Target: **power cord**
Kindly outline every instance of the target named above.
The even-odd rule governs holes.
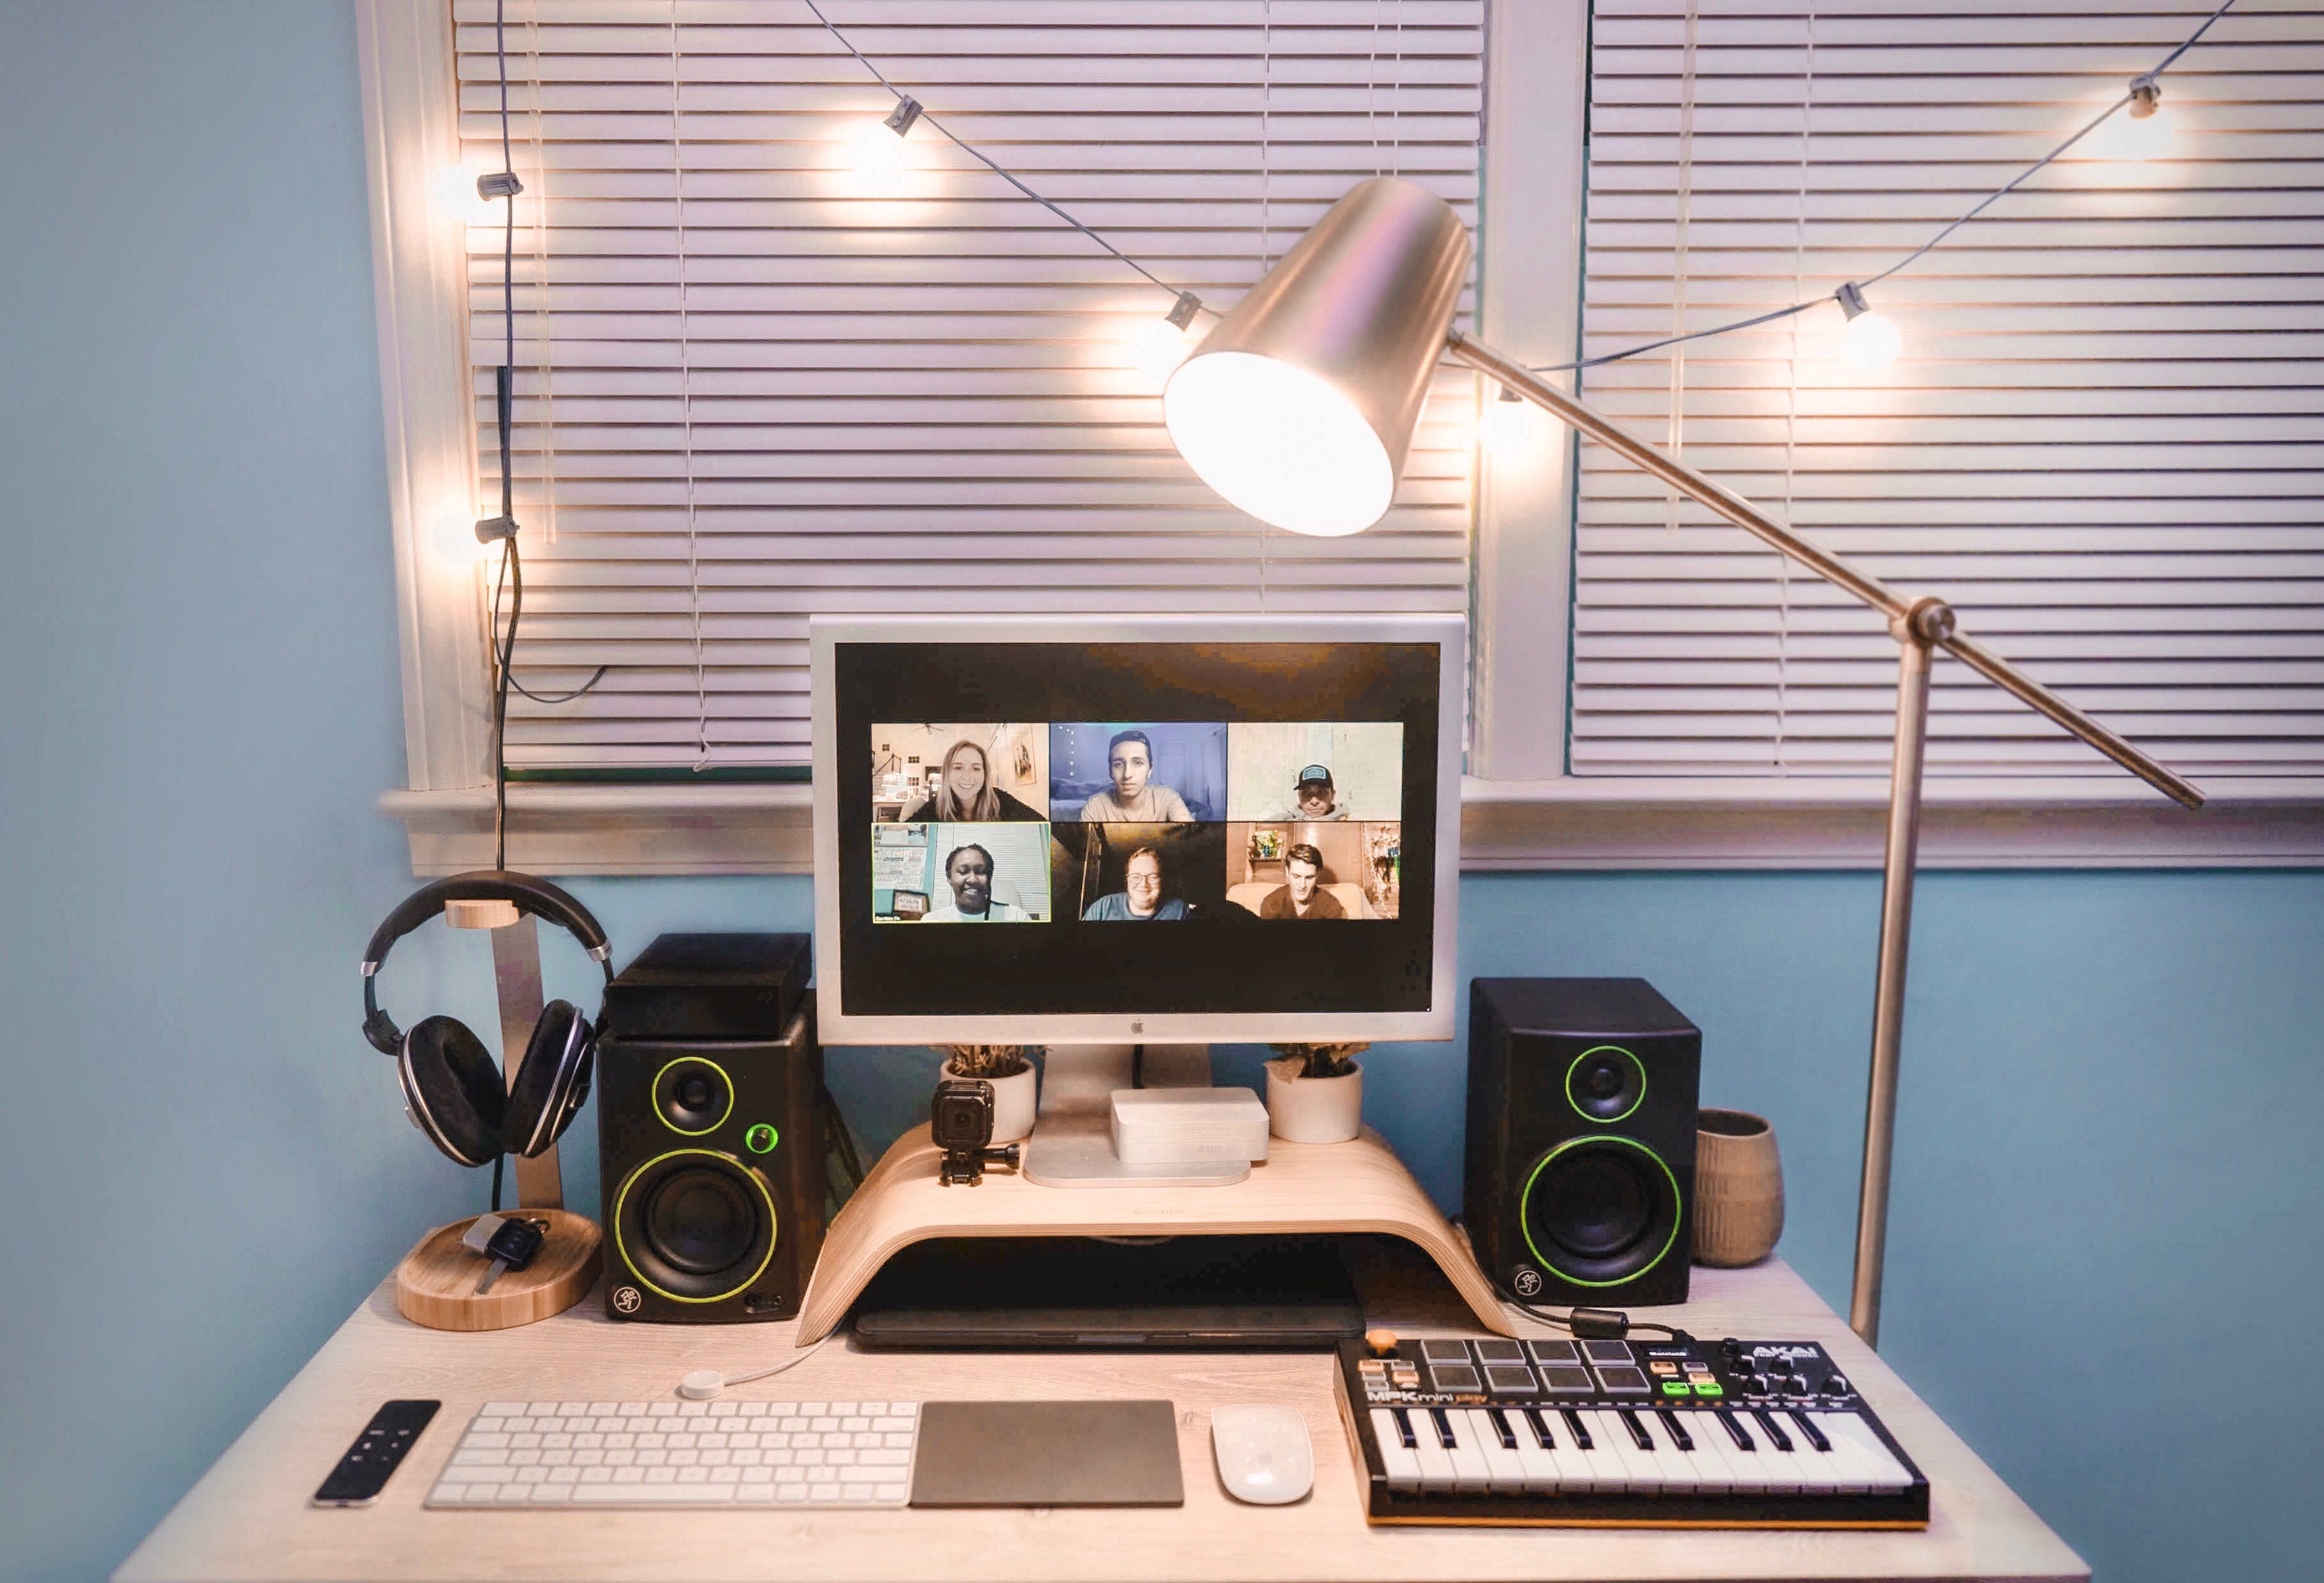
[[[504,341],[503,364],[495,370],[495,425],[500,475],[499,515],[477,522],[475,531],[481,543],[501,542],[502,560],[493,598],[493,757],[495,869],[506,869],[506,809],[508,779],[505,748],[508,695],[512,689],[540,704],[570,703],[595,687],[611,667],[602,664],[584,685],[562,695],[537,695],[512,679],[512,662],[522,603],[521,553],[516,543],[519,526],[513,516],[512,425],[514,311],[513,307],[513,205],[523,186],[513,171],[505,32],[505,0],[495,0],[495,47],[503,159],[501,170],[478,178],[479,196],[503,199],[503,293]],[[509,617],[504,637],[499,630],[503,588],[509,595]]]
[[[1579,1339],[1621,1339],[1635,1332],[1655,1333],[1679,1343],[1694,1339],[1685,1330],[1658,1322],[1634,1321],[1623,1311],[1576,1306],[1561,1314],[1515,1297],[1496,1284],[1495,1292],[1505,1304],[1543,1322],[1564,1330]]]
[[[779,1375],[805,1362],[842,1333],[835,1330],[804,1349],[796,1350],[791,1357],[765,1368],[732,1376],[724,1376],[715,1370],[706,1369],[693,1371],[682,1377],[678,1387],[678,1394],[687,1400],[709,1400],[717,1396],[724,1388]]]

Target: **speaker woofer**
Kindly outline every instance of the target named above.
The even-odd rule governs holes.
[[[1659,1265],[1674,1245],[1681,1218],[1681,1194],[1675,1176],[1658,1155],[1635,1140],[1609,1134],[1571,1139],[1540,1159],[1528,1177],[1520,1201],[1520,1224],[1526,1242],[1538,1265],[1567,1282],[1582,1286],[1609,1286],[1627,1283]]]
[[[721,1126],[731,1113],[734,1100],[733,1084],[724,1069],[706,1058],[690,1056],[670,1061],[657,1072],[652,1086],[652,1102],[659,1117],[673,1130],[691,1137],[707,1134]]]
[[[1618,1045],[1602,1045],[1582,1052],[1568,1067],[1565,1081],[1565,1094],[1577,1112],[1596,1122],[1609,1123],[1621,1120],[1636,1111],[1646,1097],[1646,1079],[1644,1065],[1633,1053]]]
[[[718,1302],[742,1293],[767,1269],[777,1241],[777,1210],[771,1192],[759,1173],[730,1155],[707,1149],[683,1149],[662,1154],[637,1168],[622,1184],[612,1219],[616,1252],[641,1284],[671,1301],[703,1303]]]

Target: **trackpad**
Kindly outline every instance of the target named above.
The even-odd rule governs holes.
[[[1174,1405],[1168,1401],[1046,1401],[928,1402],[922,1404],[910,1504],[921,1507],[1016,1506],[1176,1506],[1185,1504]]]

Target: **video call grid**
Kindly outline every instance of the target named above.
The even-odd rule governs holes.
[[[1185,921],[1231,907],[1268,921],[1392,920],[1399,914],[1404,728],[1399,722],[1147,722],[876,724],[872,728],[873,920],[879,923]]]

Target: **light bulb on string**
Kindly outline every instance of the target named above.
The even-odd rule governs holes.
[[[1496,400],[1488,404],[1481,419],[1481,437],[1485,448],[1497,456],[1516,456],[1530,450],[1545,430],[1545,413],[1504,385]]]
[[[1194,317],[1201,308],[1200,299],[1192,292],[1181,292],[1166,316],[1139,322],[1130,336],[1130,359],[1154,389],[1159,390],[1192,350],[1194,338],[1190,333]]]
[[[862,124],[850,139],[850,161],[859,190],[870,196],[892,197],[899,193],[913,162],[906,139],[923,110],[918,100],[906,97],[881,121]]]
[[[2172,118],[2163,106],[2161,84],[2149,74],[2134,79],[2129,87],[2129,105],[2107,119],[2089,140],[2093,158],[2120,161],[2134,161],[2155,159],[2169,150],[2174,131]]]
[[[501,218],[499,206],[478,190],[481,172],[465,164],[455,163],[440,168],[430,180],[430,198],[436,209],[448,219],[469,225],[489,223]]]
[[[1901,350],[1901,333],[1891,319],[1869,307],[1859,286],[1852,281],[1844,284],[1835,294],[1848,318],[1840,344],[1840,357],[1849,367],[1862,373],[1877,373],[1894,364]]]

